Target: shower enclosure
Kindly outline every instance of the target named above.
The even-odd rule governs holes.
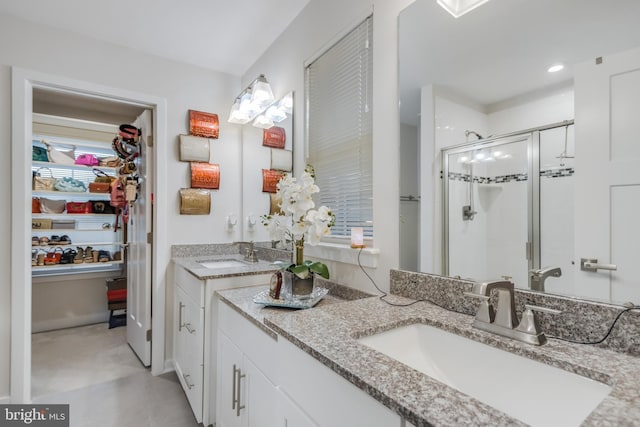
[[[442,149],[443,215],[443,272],[448,275],[479,280],[510,276],[518,288],[530,288],[530,271],[553,265],[562,269],[562,276],[547,279],[545,286],[548,291],[562,293],[572,287],[573,237],[573,121],[559,123]]]

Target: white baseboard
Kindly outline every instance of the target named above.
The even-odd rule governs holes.
[[[175,371],[175,368],[173,359],[167,359],[169,360],[165,360],[163,372],[159,375],[165,374],[170,372]]]
[[[45,321],[36,322],[32,324],[32,333],[48,331],[81,326],[98,323],[108,322],[109,316],[109,311],[106,312],[96,313],[88,315],[69,317],[71,318],[53,319]]]
[[[0,397],[0,404],[4,405],[6,404],[10,404],[11,400],[11,397],[9,396],[3,396],[5,397]]]

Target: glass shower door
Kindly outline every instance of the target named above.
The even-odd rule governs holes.
[[[534,255],[532,250],[533,232],[530,221],[533,210],[531,159],[534,154],[533,133],[496,139],[443,151],[444,208],[444,265],[444,274],[477,280],[497,279],[501,276],[511,276],[517,288],[528,288],[528,271],[531,267]]]

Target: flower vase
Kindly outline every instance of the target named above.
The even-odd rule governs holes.
[[[300,300],[307,299],[311,296],[313,289],[313,272],[306,279],[302,279],[295,275],[295,274],[288,271],[282,271],[283,283],[283,287],[285,298],[289,298],[295,300]]]

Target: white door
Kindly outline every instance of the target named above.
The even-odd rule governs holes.
[[[127,301],[127,340],[131,347],[145,366],[151,366],[151,282],[152,252],[151,245],[147,239],[147,235],[152,232],[152,207],[153,187],[150,180],[153,175],[152,134],[152,112],[146,109],[133,125],[143,130],[140,140],[140,156],[136,159],[137,173],[139,177],[138,199],[129,208],[127,260],[127,280],[128,284]]]
[[[640,110],[640,48],[631,51],[603,57],[577,66],[575,75],[576,125],[576,156],[575,243],[576,269],[575,294],[605,299],[620,303],[628,301],[640,304],[640,222],[637,215],[640,208]],[[579,263],[582,258],[597,260],[598,264],[614,264],[617,270],[599,269],[595,272],[582,270]]]

